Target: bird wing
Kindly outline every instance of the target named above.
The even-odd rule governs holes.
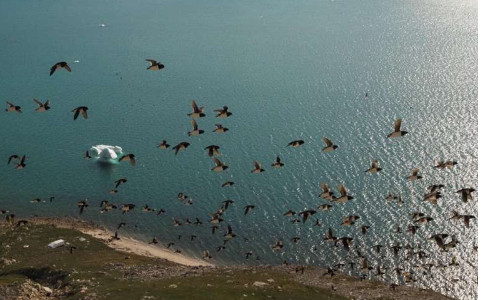
[[[322,190],[324,193],[329,192],[329,187],[326,185],[328,184],[322,183],[321,182],[320,186],[322,189]]]
[[[15,107],[15,105],[7,101],[6,102],[9,106],[10,107]]]
[[[17,159],[21,158],[17,155],[13,155],[9,157],[8,164],[10,164],[12,159]]]
[[[41,102],[34,98],[33,100],[41,107],[44,105],[41,103]]]
[[[193,119],[192,118],[191,123],[193,127],[194,132],[195,131],[198,130],[198,126],[197,122]]]
[[[65,64],[64,68],[69,72],[71,72],[71,69],[68,64]]]
[[[56,64],[52,66],[50,70],[50,76],[53,75],[54,72],[56,71],[58,64]]]
[[[71,111],[74,112],[75,112],[74,115],[74,119],[75,121],[78,117],[80,112],[78,108],[75,109]]]
[[[416,168],[412,170],[412,176],[417,176],[419,171],[419,170],[420,169]]]
[[[84,118],[86,119],[88,118],[87,111],[87,107],[85,107],[81,109],[81,113]]]
[[[254,161],[255,170],[256,169],[261,169],[261,165],[256,161]]]
[[[372,163],[371,167],[374,168],[378,168],[378,160],[374,160]]]
[[[323,139],[327,146],[328,147],[334,146],[333,145],[333,144],[328,138],[324,137]]]
[[[280,156],[277,156],[276,161],[277,163],[281,163],[281,161]]]
[[[341,196],[346,196],[347,194],[347,190],[344,185],[339,185],[338,187],[339,193],[340,191]]]
[[[157,61],[152,59],[146,59],[146,61],[150,62],[152,66],[156,65],[157,63]]]
[[[198,107],[195,101],[196,100],[192,100],[191,104],[194,112],[196,113],[200,112]]]
[[[136,162],[135,157],[130,157],[130,162],[132,166],[135,166]]]
[[[394,128],[395,132],[399,132],[401,127],[402,119],[400,118],[396,120],[394,126]]]
[[[221,161],[218,161],[220,160],[214,157],[213,159],[216,165],[217,166],[221,166],[222,165]]]

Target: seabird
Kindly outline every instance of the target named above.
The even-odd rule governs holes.
[[[164,140],[158,144],[158,148],[163,149],[167,149],[170,145],[166,142],[168,141]]]
[[[82,115],[84,119],[87,119],[88,117],[87,113],[88,107],[84,106],[80,106],[72,110],[73,113],[74,111],[74,120],[76,120],[80,114]]]
[[[219,151],[220,147],[216,145],[212,145],[205,147],[204,150],[207,150],[208,154],[209,157],[218,156],[222,155],[221,154]]]
[[[232,115],[232,113],[228,111],[228,106],[223,106],[223,108],[221,109],[215,109],[214,111],[219,113],[215,116],[223,119],[228,117]]]
[[[371,168],[370,168],[364,172],[368,172],[374,174],[382,170],[382,169],[378,167],[379,162],[377,161],[379,160],[374,160],[371,165]]]
[[[351,216],[344,217],[342,222],[341,225],[344,226],[349,226],[355,224],[356,220],[358,220],[360,217],[357,215],[349,215]]]
[[[220,124],[215,124],[216,128],[212,131],[215,132],[220,133],[224,133],[228,131],[229,129],[225,127],[224,127]]]
[[[296,148],[304,144],[304,141],[302,140],[297,140],[293,141],[289,143],[288,142],[288,146],[290,146]]]
[[[280,168],[284,166],[284,163],[281,162],[280,156],[277,156],[276,160],[271,166],[275,168]]]
[[[156,60],[151,59],[147,59],[145,60],[151,63],[151,64],[147,69],[147,70],[151,70],[155,71],[160,70],[166,67],[161,63],[156,61]]]
[[[394,132],[390,133],[388,136],[388,138],[392,138],[399,137],[403,136],[409,132],[405,131],[401,131],[401,129],[402,119],[400,118],[396,120],[394,124]]]
[[[338,203],[344,203],[355,198],[352,196],[348,195],[348,192],[345,186],[344,185],[340,185],[339,184],[338,189],[340,193],[340,197],[334,199],[331,201]]]
[[[303,211],[299,213],[298,214],[298,215],[303,217],[303,223],[305,223],[308,218],[316,213],[316,211],[314,210],[305,210],[307,211]]]
[[[193,127],[193,130],[189,132],[188,131],[188,136],[196,136],[204,133],[204,130],[200,130],[199,131],[197,122],[193,119],[192,118],[191,123]]]
[[[338,146],[333,144],[328,138],[324,137],[323,139],[326,145],[327,146],[322,149],[323,152],[330,152],[335,150],[339,147]]]
[[[331,200],[334,198],[333,195],[333,193],[327,185],[328,184],[322,183],[320,185],[322,189],[322,193],[317,197],[323,198],[330,201]]]
[[[234,182],[230,181],[226,181],[228,182],[223,183],[221,187],[231,186],[234,185]]]
[[[113,183],[117,184],[115,186],[115,188],[118,188],[119,185],[123,183],[126,183],[127,181],[127,179],[125,178],[121,178],[117,180]]]
[[[37,112],[44,112],[50,109],[50,102],[48,99],[44,104],[39,101],[38,100],[34,98],[33,100],[37,103],[39,107],[36,109],[34,110]]]
[[[476,191],[474,188],[463,188],[455,192],[461,194],[462,201],[466,203],[471,200],[473,200],[473,198],[472,193]]]
[[[215,156],[213,159],[216,165],[216,166],[211,169],[213,171],[217,172],[221,172],[229,168],[228,167],[228,166],[224,164],[218,159]]]
[[[244,207],[244,214],[245,216],[252,210],[257,206],[254,205],[248,205]]]
[[[406,178],[410,181],[414,181],[420,179],[422,179],[422,176],[418,175],[419,170],[420,169],[416,168],[412,170],[412,174]]]
[[[16,165],[15,169],[20,170],[25,168],[26,166],[25,162],[26,158],[26,157],[24,154],[23,157],[21,159],[19,163],[15,163]]]
[[[56,71],[63,68],[67,70],[69,72],[71,72],[71,69],[68,64],[64,61],[60,62],[59,62],[52,66],[50,70],[50,75],[51,77],[54,73]]]
[[[177,155],[180,150],[184,150],[191,144],[187,142],[182,142],[172,148],[174,151],[175,149],[175,155]]]
[[[199,108],[196,103],[195,100],[192,100],[191,104],[193,109],[193,112],[187,115],[193,118],[200,118],[205,117],[204,108],[205,107],[201,107]]]
[[[254,166],[255,166],[254,170],[253,170],[250,172],[255,174],[260,173],[266,171],[262,168],[261,167],[260,163],[259,163],[256,161],[254,161]]]
[[[135,157],[135,155],[130,153],[131,154],[127,154],[123,156],[119,159],[119,162],[124,161],[130,161],[131,165],[134,166],[135,166],[136,162]]]
[[[21,107],[19,106],[17,106],[7,101],[6,102],[8,106],[8,108],[4,110],[7,112],[13,112],[22,113]]]

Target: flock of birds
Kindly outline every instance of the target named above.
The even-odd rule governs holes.
[[[416,282],[415,270],[405,270],[399,266],[390,271],[381,265],[373,265],[355,243],[355,237],[347,236],[337,237],[334,228],[329,228],[322,239],[336,248],[340,246],[347,252],[346,261],[328,267],[325,275],[333,276],[347,265],[354,271],[356,263],[350,260],[355,258],[360,260],[359,272],[362,280],[372,274],[378,277],[392,271],[407,283]],[[317,196],[325,201],[316,208],[299,211],[289,210],[282,215],[291,218],[291,223],[306,223],[318,213],[331,210],[335,205],[343,205],[354,198],[344,185],[337,186],[338,195],[325,183],[320,183],[321,193]],[[417,256],[421,262],[430,256],[421,247],[405,246],[397,243],[393,245],[373,245],[372,249],[379,255],[383,255],[382,249],[387,248],[397,257],[402,249],[407,250],[406,259]],[[210,214],[211,234],[217,234],[228,208],[235,204],[234,200],[229,199],[222,202],[217,210]],[[447,233],[437,233],[427,238],[438,245],[439,251],[446,252],[460,244],[455,236]],[[410,217],[407,233],[415,235],[419,229],[434,221],[434,218],[416,210]],[[188,115],[191,119],[192,127],[187,136],[196,136],[204,134],[204,130],[199,128],[197,120],[206,116],[204,107],[200,107],[192,100],[192,110]],[[221,154],[217,145],[210,145],[204,148],[208,156],[212,158],[215,166],[210,169],[214,172],[223,172],[229,169],[228,165],[218,158]],[[371,226],[359,223],[361,218],[357,213],[343,217],[339,226],[357,226],[362,235],[366,235],[371,230]],[[136,204],[128,203],[118,206],[104,199],[99,206],[100,212],[104,213],[120,209],[122,214],[126,214],[137,208]],[[441,191],[445,186],[440,183],[428,187],[422,200],[434,204],[443,196]],[[422,269],[423,276],[431,276],[432,267],[458,266],[455,256],[449,264],[421,263],[413,267]],[[223,244],[217,246],[216,253],[226,249],[227,242],[238,237],[231,225],[227,225],[223,238]],[[17,171],[26,168],[27,155],[13,155],[8,158],[8,164],[13,163]],[[402,119],[396,119],[392,132],[386,136],[393,139],[405,137],[409,132],[402,130]],[[464,226],[468,227],[475,216],[452,211],[450,220],[463,222]],[[474,188],[468,187],[456,191],[465,204],[473,199]],[[328,138],[324,137],[321,152],[328,153],[342,150]],[[218,119],[225,119],[233,116],[227,105],[214,110]],[[81,114],[84,119],[88,118],[88,106],[79,106],[72,110],[75,121]],[[15,221],[15,215],[1,209],[0,214],[6,214],[6,220],[18,226],[28,224],[26,220]],[[173,226],[190,225],[204,225],[198,217],[192,222],[188,218],[183,222],[173,218]],[[433,168],[437,169],[452,169],[457,165],[457,161],[439,161]],[[59,62],[50,69],[50,76],[62,69],[71,72],[72,70],[66,62]],[[33,99],[38,106],[35,111],[40,113],[50,111],[50,101],[43,102]],[[371,176],[382,171],[378,160],[374,160],[366,171]],[[125,177],[114,181],[114,186],[109,193],[114,195],[128,181]],[[164,64],[152,59],[146,59],[150,64],[147,70],[156,71],[164,69]],[[132,152],[119,157],[120,162],[128,161],[131,165],[136,166],[136,157]],[[171,148],[176,155],[190,146],[189,142],[183,141]],[[412,170],[406,180],[413,181],[423,179],[417,168]],[[165,209],[155,209],[145,205],[140,211],[147,213],[165,214]],[[186,205],[193,205],[193,200],[180,191],[177,198]],[[22,113],[21,107],[7,101],[7,112]],[[258,174],[266,171],[258,161],[254,161],[251,173]],[[88,198],[77,203],[78,210],[81,215],[89,206]],[[278,155],[270,167],[278,169],[286,167]],[[271,246],[273,251],[282,251],[285,241],[280,239]],[[403,204],[402,196],[389,194],[385,199]],[[302,140],[295,140],[288,143],[287,147],[298,148],[306,143]],[[213,133],[227,133],[229,129],[217,123]],[[119,239],[118,232],[127,223],[120,222],[110,242]],[[255,209],[256,205],[246,205],[243,209],[245,217]],[[172,147],[166,140],[162,140],[157,147],[164,150]],[[208,250],[204,250],[202,259],[212,259],[214,255]],[[289,241],[295,244],[304,237],[294,236]],[[221,187],[234,186],[234,181],[226,181]],[[245,253],[246,260],[255,255],[251,250]],[[295,272],[304,272],[304,266],[297,266]],[[312,226],[321,226],[321,221],[317,218]],[[90,152],[86,151],[84,159],[92,159]],[[154,244],[161,243],[154,237],[149,243]],[[168,243],[165,248],[171,248],[175,243]],[[43,201],[37,198],[31,201],[37,203]],[[197,238],[196,234],[190,236],[191,241]],[[399,226],[395,233],[403,233]],[[395,288],[397,284],[392,282],[391,287]],[[477,245],[472,249],[477,252]],[[175,253],[182,253],[177,248]],[[48,201],[53,202],[53,196]],[[257,260],[261,259],[257,254]],[[285,266],[289,263],[284,261]]]

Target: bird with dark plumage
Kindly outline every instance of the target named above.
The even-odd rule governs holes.
[[[338,146],[333,144],[332,141],[325,137],[323,139],[326,145],[322,150],[322,152],[331,152],[337,149],[338,147]]]
[[[289,143],[288,142],[288,146],[290,146],[296,148],[304,144],[304,141],[302,140],[297,140],[293,141]]]
[[[174,151],[175,149],[175,155],[177,155],[179,151],[183,151],[184,150],[189,146],[190,146],[190,143],[186,142],[182,142],[172,148]]]
[[[128,154],[127,154],[123,156],[118,160],[119,162],[126,161],[130,161],[131,165],[134,166],[136,165],[136,162],[135,155],[130,153]]]
[[[157,60],[150,59],[146,59],[151,65],[146,69],[149,70],[155,71],[160,70],[165,68],[165,65],[160,62],[155,61]]]
[[[405,131],[402,131],[401,129],[402,119],[400,118],[396,120],[394,124],[394,132],[391,133],[386,137],[391,138],[400,137],[405,135],[409,132]]]
[[[13,112],[22,113],[21,107],[15,105],[10,102],[6,101],[6,102],[8,106],[8,108],[4,110],[7,112]]]
[[[215,109],[214,112],[218,112],[219,113],[215,116],[224,119],[232,115],[232,113],[228,111],[228,106],[223,106],[223,108],[221,109]]]
[[[38,104],[38,108],[34,110],[37,112],[45,112],[50,109],[51,109],[50,104],[50,100],[46,100],[46,102],[44,104],[36,99],[35,98],[32,100]]]
[[[201,107],[199,108],[196,103],[195,100],[192,100],[191,104],[192,106],[193,112],[187,115],[193,118],[200,118],[205,117],[204,108],[205,107]]]
[[[57,63],[50,68],[50,74],[48,75],[52,76],[55,72],[56,71],[63,68],[65,69],[69,72],[71,72],[71,69],[68,64],[64,61]]]
[[[88,107],[84,106],[80,106],[72,110],[73,113],[74,111],[74,122],[78,117],[80,113],[84,119],[87,119],[88,117],[87,113]]]

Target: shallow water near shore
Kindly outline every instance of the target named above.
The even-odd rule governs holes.
[[[187,255],[200,257],[205,249],[213,252],[217,264],[279,264],[283,262],[327,266],[344,260],[358,262],[353,255],[325,243],[322,237],[330,226],[338,237],[352,236],[369,261],[389,268],[382,280],[396,282],[395,266],[409,269],[422,263],[449,264],[454,256],[461,266],[431,269],[432,278],[416,271],[417,284],[460,299],[477,299],[477,257],[472,249],[477,243],[477,221],[473,220],[469,229],[460,222],[449,221],[453,210],[477,216],[477,199],[465,204],[455,192],[464,187],[477,188],[477,112],[477,1],[230,1],[48,1],[24,2],[8,0],[0,2],[1,61],[0,98],[22,106],[23,114],[0,113],[0,157],[6,160],[12,154],[28,155],[27,168],[17,172],[11,164],[0,167],[0,207],[20,216],[78,216],[77,202],[88,197],[89,206],[81,218],[98,222],[113,230],[120,221],[128,224],[119,233],[147,241],[154,237],[163,244],[172,242]],[[293,224],[282,214],[291,209],[297,212],[325,203],[318,197],[321,181],[334,188],[343,183],[355,199],[345,204],[335,204],[330,212],[319,211],[304,224]],[[86,150],[97,144],[117,145],[138,158],[134,168],[128,162],[104,165],[82,159]],[[370,247],[377,244],[388,245],[420,245],[430,258],[405,260],[405,250],[396,258],[388,248],[383,259]],[[206,117],[196,120],[205,134],[189,138],[191,98],[206,109]],[[461,244],[445,254],[427,238],[436,233],[455,235]],[[209,214],[217,210],[225,199],[234,199],[216,235],[211,235]],[[423,225],[415,236],[405,233],[413,211],[420,211],[436,219],[431,224]],[[220,145],[221,158],[230,168],[221,174],[210,171],[214,164],[203,148],[211,144]],[[116,204],[135,203],[138,209],[124,215],[119,212],[99,213],[99,202],[104,199]],[[443,198],[435,205],[422,201],[427,185],[444,184]],[[175,156],[171,149],[161,150],[156,145],[165,138],[172,146],[187,140],[192,146]],[[410,133],[400,139],[387,139],[397,117],[403,118],[403,129]],[[227,243],[225,251],[214,252],[221,243],[228,223],[238,236]],[[52,109],[45,113],[35,113],[32,98],[51,101]],[[48,77],[50,65],[63,60],[69,63],[73,72],[59,71]],[[200,218],[205,225],[173,227],[172,217],[180,220]],[[234,115],[225,120],[215,118],[212,110],[227,104]],[[163,71],[148,72],[146,58],[156,59],[167,65]],[[89,118],[73,121],[72,108],[87,105]],[[433,169],[438,160],[458,160],[458,165],[452,170]],[[362,217],[353,227],[340,227],[342,218],[353,213]],[[322,153],[324,136],[340,147],[332,153]],[[364,173],[375,158],[383,169],[377,176]],[[115,180],[124,176],[129,180],[113,195],[108,194]],[[163,216],[139,211],[143,205],[166,210]],[[187,207],[175,197],[181,191],[193,199],[193,205]],[[403,206],[384,199],[389,193],[403,195]],[[424,178],[413,183],[406,180],[415,166]],[[252,175],[253,161],[258,160],[267,172]],[[286,166],[279,170],[269,167],[279,154]],[[231,129],[225,134],[212,133],[216,122]],[[303,139],[306,143],[297,149],[285,147],[290,141]],[[45,200],[54,195],[54,203],[30,203],[36,196]],[[281,238],[286,246],[278,253],[270,249]],[[256,208],[245,218],[243,207],[254,204]],[[364,237],[359,229],[361,225],[372,226]],[[221,188],[222,183],[232,179],[234,186]],[[296,245],[288,240],[294,236],[302,237]],[[246,261],[244,254],[250,250],[255,254]],[[318,217],[323,226],[311,226]],[[402,227],[403,234],[395,233],[396,226]]]

